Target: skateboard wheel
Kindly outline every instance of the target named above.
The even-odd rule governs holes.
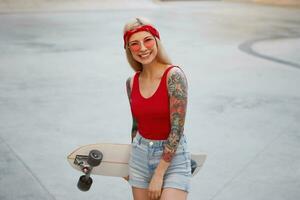
[[[197,168],[197,164],[196,161],[192,160],[191,161],[191,173],[193,174],[196,168]]]
[[[88,180],[85,175],[83,175],[79,178],[77,186],[81,191],[88,191],[90,188],[93,182],[92,178],[90,177],[88,177]]]
[[[100,151],[96,150],[91,150],[89,153],[89,154],[87,162],[90,166],[95,167],[93,166],[98,166],[102,160],[103,156],[103,155]]]

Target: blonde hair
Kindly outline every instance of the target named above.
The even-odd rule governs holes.
[[[127,31],[135,29],[138,27],[145,25],[150,25],[154,27],[151,22],[147,19],[142,17],[138,17],[126,23],[123,30],[123,34]],[[157,53],[157,61],[163,64],[171,64],[171,61],[168,56],[160,40],[156,36],[155,38],[158,52]],[[128,45],[126,45],[126,55],[128,62],[135,72],[136,71],[142,71],[143,69],[143,65],[134,59],[129,48],[128,49]]]

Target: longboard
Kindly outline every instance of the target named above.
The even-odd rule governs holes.
[[[92,179],[90,178],[90,174],[108,176],[120,177],[124,177],[128,176],[129,172],[129,167],[128,163],[130,155],[132,145],[128,144],[97,143],[99,144],[93,144],[82,146],[75,150],[67,156],[67,160],[73,168],[86,174],[80,178],[78,184],[80,190],[87,191],[92,183]],[[201,153],[199,154],[191,154],[192,163],[192,175],[195,176],[201,168],[204,163],[206,159],[206,154]]]

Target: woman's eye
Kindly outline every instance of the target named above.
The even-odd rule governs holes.
[[[154,39],[151,38],[149,38],[144,41],[148,42],[146,41],[152,41]]]
[[[138,43],[130,43],[130,46],[134,46],[139,44]]]

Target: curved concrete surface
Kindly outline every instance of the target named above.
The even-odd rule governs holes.
[[[240,49],[245,52],[258,57],[282,64],[298,68],[300,69],[300,58],[298,54],[299,50],[300,52],[299,46],[300,48],[299,40],[300,36],[286,36],[288,37],[280,36],[274,36],[270,38],[256,39],[255,39],[247,41],[239,45],[239,49]]]

